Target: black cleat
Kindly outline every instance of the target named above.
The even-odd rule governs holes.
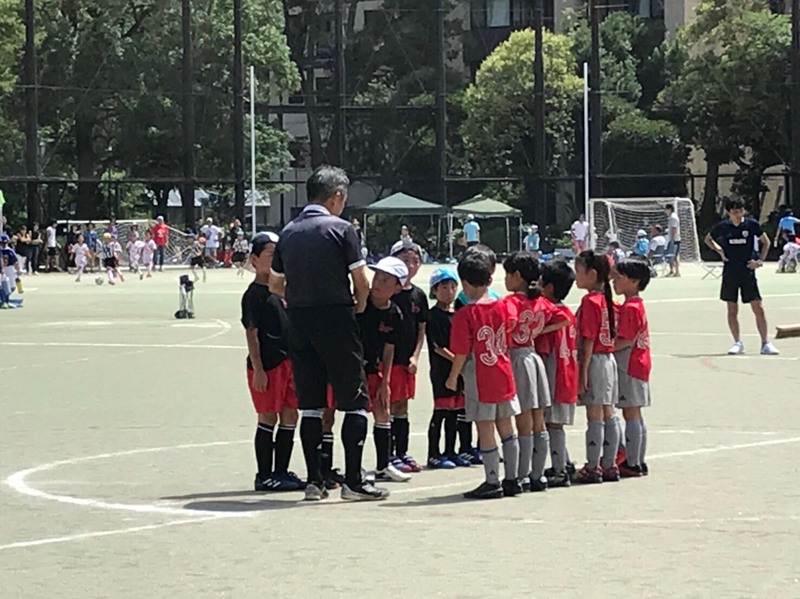
[[[347,484],[342,484],[341,491],[341,499],[344,501],[378,501],[383,500],[389,497],[390,493],[387,489],[377,487],[367,481],[362,481],[361,485],[350,488]]]
[[[547,477],[548,487],[551,488],[563,488],[570,487],[572,482],[571,478],[567,471],[557,473],[553,471],[553,473]]]
[[[495,484],[484,482],[475,489],[463,494],[466,499],[495,499],[503,497],[503,489],[500,484]]]
[[[537,480],[531,479],[531,492],[542,492],[548,490],[548,480],[545,476]]]
[[[515,479],[504,479],[502,482],[502,488],[504,497],[513,497],[522,493],[523,489],[519,481]]]

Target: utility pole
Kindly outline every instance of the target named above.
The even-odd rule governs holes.
[[[193,85],[194,74],[193,65],[192,20],[191,0],[182,0],[182,31],[183,45],[182,68],[182,99],[183,165],[184,180],[181,191],[184,219],[186,227],[194,227],[195,219],[195,207],[194,203],[195,187],[194,181],[195,177],[194,151],[195,141],[195,119]]]
[[[546,164],[545,94],[543,53],[544,11],[543,0],[534,0],[534,34],[535,38],[533,67],[534,73],[534,143],[533,154],[535,175],[534,196],[534,214],[538,221],[545,227],[548,222],[547,197],[545,176],[547,171]]]
[[[791,83],[790,87],[791,109],[791,154],[790,193],[791,200],[787,202],[791,205],[796,213],[800,213],[800,0],[792,0],[791,11],[792,36],[791,57]]]
[[[27,177],[39,177],[38,101],[37,72],[37,57],[35,39],[35,11],[34,0],[25,0],[24,20],[25,24],[25,45],[23,75],[25,90],[25,164]],[[38,194],[38,185],[36,181],[29,180],[26,186],[26,198],[27,220],[29,227],[40,220]]]
[[[335,30],[334,34],[335,44],[334,72],[335,90],[334,104],[335,108],[333,136],[334,140],[333,157],[338,166],[346,169],[346,79],[346,73],[344,39],[344,0],[335,0],[334,24]]]
[[[437,194],[440,201],[444,206],[448,205],[446,176],[448,168],[447,163],[447,145],[446,141],[447,129],[446,94],[446,56],[445,33],[445,0],[436,0],[437,65],[436,114],[436,143],[437,165]]]
[[[603,197],[601,174],[603,170],[602,145],[602,134],[603,126],[602,119],[600,53],[600,15],[598,0],[589,0],[588,6],[591,29],[590,83],[590,148],[592,181],[591,188],[591,197]]]
[[[245,218],[244,201],[245,197],[244,140],[244,109],[243,96],[244,92],[242,46],[243,42],[242,19],[242,0],[233,0],[234,42],[233,73],[233,92],[234,96],[233,107],[233,150],[235,189],[235,216],[243,223]],[[255,205],[251,208],[255,210]]]

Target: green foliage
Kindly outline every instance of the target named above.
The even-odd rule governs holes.
[[[463,106],[466,117],[461,129],[467,154],[475,174],[497,176],[524,176],[532,168],[533,94],[534,79],[531,65],[534,45],[534,34],[532,30],[516,31],[486,58],[477,73],[475,83],[469,86],[464,97]],[[582,82],[575,72],[570,40],[567,36],[545,32],[543,43],[545,62],[546,133],[547,157],[550,173],[563,171],[564,163],[572,155],[574,144],[573,136],[575,124],[573,114],[578,105],[582,89]]]

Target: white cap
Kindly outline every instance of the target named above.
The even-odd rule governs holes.
[[[376,264],[369,267],[370,269],[386,273],[393,276],[397,277],[401,285],[405,285],[409,276],[407,265],[401,260],[394,257],[387,257],[382,259]]]
[[[473,214],[468,214],[467,216],[467,220],[474,220],[474,218],[475,218]]]
[[[647,235],[646,231],[642,229],[641,229],[637,231],[637,237],[646,237]]]

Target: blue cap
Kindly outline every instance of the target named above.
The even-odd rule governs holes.
[[[429,279],[429,284],[431,291],[431,296],[433,296],[433,288],[440,283],[447,280],[452,280],[458,283],[459,279],[455,269],[448,267],[441,267],[434,270]]]
[[[9,237],[6,233],[2,233],[1,235],[0,233],[0,242],[8,242],[10,238]]]

